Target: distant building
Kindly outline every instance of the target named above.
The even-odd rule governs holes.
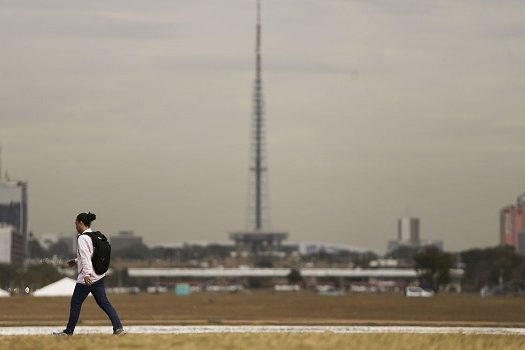
[[[182,249],[190,247],[199,247],[206,248],[215,246],[229,248],[233,250],[235,246],[233,242],[229,241],[213,241],[197,240],[192,241],[188,241],[171,243],[166,243],[155,246],[151,248],[177,249]]]
[[[0,223],[2,223],[13,226],[18,234],[22,235],[23,241],[23,251],[27,252],[28,228],[28,219],[27,210],[28,206],[27,199],[27,182],[19,181],[13,181],[5,180],[0,178]]]
[[[143,240],[142,236],[135,235],[133,231],[122,231],[115,235],[110,236],[110,241],[113,251],[123,250],[130,247],[139,246],[143,245]]]
[[[251,255],[270,256],[280,256],[283,242],[288,238],[288,234],[284,232],[260,232],[254,231],[252,232],[236,232],[230,234],[230,238],[233,240],[238,253],[247,256]]]
[[[421,227],[419,218],[406,217],[398,219],[398,231],[397,240],[389,241],[387,247],[387,251],[390,252],[404,247],[409,248],[418,249],[432,246],[436,247],[441,250],[443,250],[443,242],[438,240],[421,240],[420,235],[420,227]]]
[[[515,206],[511,205],[503,208],[500,211],[500,245],[507,245],[515,247],[517,240],[517,232],[521,225],[521,211]]]
[[[303,241],[299,242],[292,242],[284,243],[283,246],[287,251],[292,252],[296,252],[300,255],[306,255],[323,253],[328,254],[351,253],[356,253],[360,254],[369,253],[377,253],[370,249],[356,246],[344,244],[329,243],[325,242],[307,241]]]
[[[519,235],[525,228],[525,223],[524,225],[525,217],[524,215],[525,211],[525,194],[521,194],[516,201],[516,205],[510,205],[506,206],[500,210],[500,245],[504,246],[506,245],[514,247],[519,253],[525,254],[525,245],[524,249],[520,249]]]
[[[391,268],[398,267],[399,265],[399,261],[395,259],[377,259],[369,262],[369,267],[376,268]]]
[[[0,264],[6,264],[18,266],[22,266],[24,259],[24,253],[23,238],[21,234],[19,234],[13,226],[4,224],[0,224]]]
[[[407,218],[402,218],[398,220],[398,241],[403,242],[409,242],[412,244],[418,244],[420,239],[419,234],[420,236],[420,222],[419,218],[415,218],[405,217]]]
[[[408,241],[408,242],[399,241],[395,240],[397,241],[389,241],[387,247],[387,252],[391,252],[398,249],[403,247],[419,249],[422,248],[430,247],[432,246],[438,248],[439,250],[443,250],[443,245],[444,247],[443,241],[439,240],[421,240],[416,244],[412,244],[412,243]]]

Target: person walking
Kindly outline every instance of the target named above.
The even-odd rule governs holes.
[[[92,294],[97,304],[107,315],[111,321],[114,335],[122,335],[126,334],[116,311],[109,301],[106,295],[104,283],[105,273],[98,274],[94,271],[92,260],[94,253],[94,246],[90,234],[92,234],[91,223],[97,218],[94,213],[89,212],[78,214],[75,221],[75,225],[77,233],[77,258],[66,261],[69,268],[77,265],[78,271],[78,276],[76,285],[71,299],[69,319],[67,326],[63,331],[52,333],[57,336],[69,336],[73,335],[80,313],[82,304],[88,295]]]

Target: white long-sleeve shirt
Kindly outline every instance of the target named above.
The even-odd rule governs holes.
[[[78,272],[77,283],[86,284],[84,280],[84,276],[90,276],[91,281],[95,282],[99,280],[105,276],[105,273],[100,275],[96,274],[93,268],[91,259],[93,255],[94,250],[92,241],[90,236],[85,234],[80,234],[77,238],[77,258],[76,260]],[[92,232],[91,228],[89,228],[82,233]]]

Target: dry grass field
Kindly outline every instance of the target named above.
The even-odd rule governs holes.
[[[180,349],[188,350],[203,349],[248,349],[252,350],[283,349],[331,349],[404,350],[460,349],[464,350],[475,349],[525,349],[525,337],[504,335],[463,335],[459,334],[445,335],[397,334],[206,334],[184,335],[134,335],[130,334],[123,337],[114,337],[110,335],[79,335],[72,337],[57,338],[50,336],[8,336],[0,337],[0,349],[54,350],[63,349],[71,350],[98,349],[153,349],[157,350]]]
[[[174,325],[197,324],[261,324],[310,325],[314,324],[347,325],[355,324],[382,325],[396,324],[415,325],[525,326],[525,298],[482,298],[477,295],[441,295],[431,298],[407,298],[401,295],[389,294],[351,294],[344,296],[320,296],[310,292],[292,293],[255,292],[236,294],[214,294],[200,293],[185,297],[180,297],[170,294],[109,295],[110,299],[118,311],[125,325],[154,324]],[[69,298],[11,297],[13,298],[0,298],[0,326],[41,325],[64,325],[67,320],[69,308]],[[106,316],[90,297],[83,305],[79,325],[109,325]]]

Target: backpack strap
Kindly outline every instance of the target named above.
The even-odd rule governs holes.
[[[92,231],[90,232],[85,232],[77,236],[77,241],[80,236],[85,235],[89,236],[92,240],[97,239],[97,238],[102,240],[107,241],[108,240],[106,236],[99,231]]]
[[[93,239],[92,233],[94,232],[85,232],[83,233],[82,233],[78,235],[77,236],[77,241],[79,237],[83,235],[86,235]]]

